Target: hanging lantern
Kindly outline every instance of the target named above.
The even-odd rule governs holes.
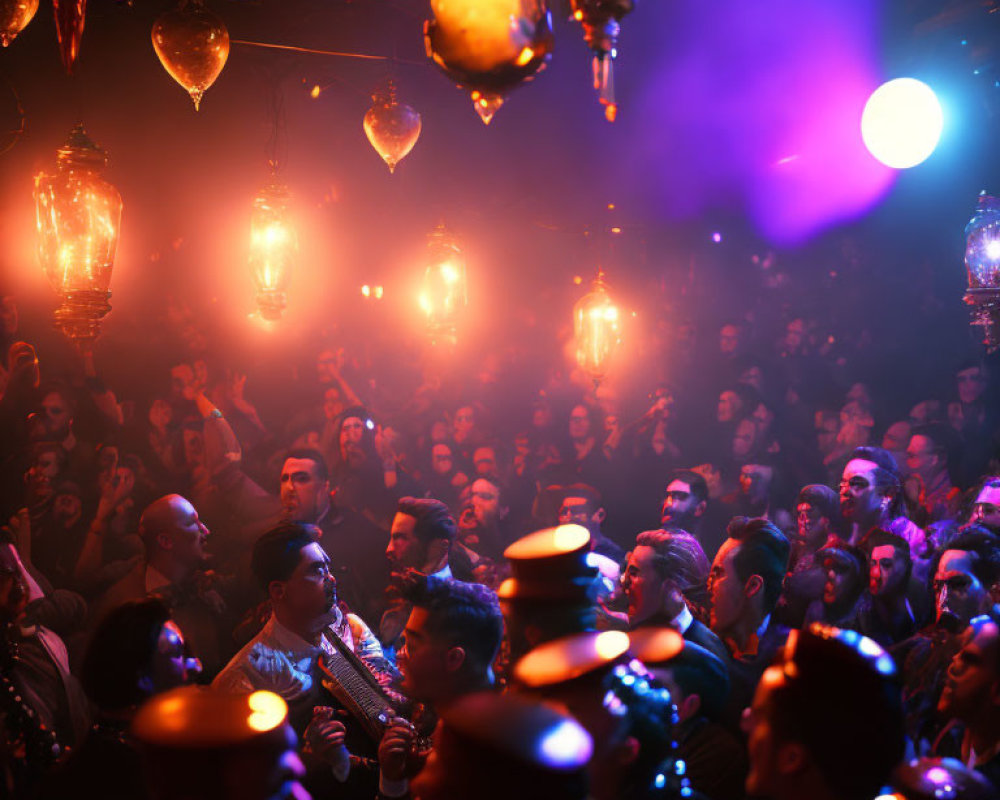
[[[608,121],[614,121],[617,111],[614,86],[613,63],[616,56],[617,39],[620,31],[620,20],[633,9],[634,0],[570,0],[573,17],[582,24],[586,43],[594,53],[593,64],[594,89],[598,92],[600,102],[605,106],[605,115]]]
[[[271,180],[255,197],[252,205],[249,259],[252,276],[257,294],[256,298],[260,315],[267,320],[278,320],[287,303],[285,293],[289,284],[294,260],[297,254],[297,238],[290,219],[289,194],[287,187],[273,175]]]
[[[457,243],[441,222],[428,237],[428,259],[419,300],[420,307],[428,318],[428,327],[432,334],[454,335],[461,313],[467,302],[467,286],[465,258]]]
[[[53,0],[57,36],[62,62],[67,74],[72,74],[79,53],[85,22],[87,0]]]
[[[435,19],[425,21],[424,31],[427,54],[447,76],[469,91],[476,110],[485,124],[489,123],[511,89],[533,78],[546,64],[551,57],[553,39],[551,17],[544,0],[430,0]]]
[[[47,278],[61,300],[61,305],[55,312],[55,322],[71,339],[90,342],[98,336],[101,319],[109,312],[110,283],[119,233],[122,203],[118,190],[100,176],[108,161],[106,153],[88,137],[82,125],[78,124],[71,132],[67,143],[58,150],[56,175],[39,174],[35,180],[35,198],[40,262]]]
[[[158,58],[168,74],[189,93],[197,111],[204,92],[212,86],[226,64],[230,48],[229,33],[222,19],[204,6],[203,0],[180,0],[178,7],[159,16],[152,27],[152,42]]]
[[[39,0],[0,0],[0,44],[6,48],[16,37],[32,20],[39,6]]]
[[[394,84],[390,80],[387,93],[374,95],[372,105],[365,115],[363,122],[364,129],[370,143],[383,159],[392,173],[399,162],[406,157],[415,145],[421,132],[421,116],[411,106],[397,102]]]
[[[620,315],[618,309],[607,292],[603,271],[599,271],[590,292],[583,296],[574,306],[574,328],[576,344],[576,356],[579,367],[590,375],[596,384],[600,382],[606,374],[613,356],[620,342]]]
[[[1000,345],[1000,200],[984,192],[980,194],[977,210],[965,228],[966,240],[965,264],[967,271],[968,288],[964,300],[972,309],[972,324],[984,328],[984,341],[989,352],[995,351]]]

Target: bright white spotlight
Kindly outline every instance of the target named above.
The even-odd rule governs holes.
[[[939,141],[943,126],[943,113],[939,102],[932,89],[920,81],[910,78],[898,78],[884,84],[874,91],[865,106],[861,121],[862,137],[868,149],[877,160],[892,168],[903,169],[918,165],[931,155]]]

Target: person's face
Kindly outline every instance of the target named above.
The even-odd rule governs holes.
[[[785,681],[781,667],[773,666],[766,670],[757,687],[751,707],[745,710],[741,726],[747,737],[747,751],[749,759],[749,771],[744,785],[748,796],[770,796],[775,794],[781,782],[781,770],[779,764],[779,755],[780,743],[771,724],[773,702],[772,695]]]
[[[836,440],[839,429],[839,423],[834,417],[827,418],[817,413],[815,421],[815,429],[817,440],[817,447],[821,455],[827,455],[832,452],[836,444]]]
[[[738,396],[734,391],[722,391],[719,398],[717,410],[717,421],[725,423],[734,421],[737,415],[742,408],[742,404]]]
[[[631,625],[637,625],[656,614],[663,608],[665,591],[664,582],[654,568],[655,558],[655,550],[648,546],[638,545],[628,556],[620,581],[622,589],[628,602],[627,611]]]
[[[156,398],[150,406],[148,418],[151,425],[156,428],[163,429],[169,425],[172,419],[172,408],[168,402],[161,398]]]
[[[913,425],[921,425],[925,424],[929,421],[930,413],[929,407],[927,401],[921,401],[910,410],[909,415],[910,420]]]
[[[933,582],[937,623],[953,631],[962,630],[972,618],[986,611],[990,603],[989,587],[984,587],[972,571],[975,554],[959,550],[946,550],[941,556]]]
[[[671,527],[677,527],[687,530],[689,524],[704,512],[704,508],[692,492],[689,483],[679,480],[673,480],[668,485],[666,491],[661,513],[661,524],[664,528]]]
[[[49,434],[68,435],[71,419],[70,411],[64,397],[59,392],[50,392],[42,399],[42,407],[45,429]]]
[[[455,414],[453,425],[455,440],[460,442],[465,440],[472,432],[475,422],[473,408],[466,406],[458,409]]]
[[[175,398],[180,399],[190,395],[195,382],[195,374],[193,368],[188,364],[179,364],[171,367],[171,390],[172,394]]]
[[[763,385],[763,372],[759,366],[750,366],[739,375],[739,381],[754,387],[760,392]]]
[[[200,672],[200,665],[196,659],[191,659],[186,656],[184,635],[173,620],[167,620],[159,634],[149,674],[152,684],[152,693],[157,694],[192,682]]]
[[[38,471],[51,481],[57,477],[59,470],[59,462],[56,453],[50,451],[46,451],[39,454],[35,465]]]
[[[856,577],[855,570],[850,563],[841,558],[828,556],[824,559],[823,566],[825,580],[822,598],[824,604],[831,606],[838,606],[846,602],[856,585]]]
[[[569,419],[569,434],[572,439],[577,440],[582,440],[587,438],[590,433],[590,419],[586,408],[581,405],[577,405],[572,410]]]
[[[881,444],[882,448],[890,451],[896,453],[902,452],[907,446],[910,441],[910,424],[901,421],[892,424],[887,430],[884,436]]]
[[[712,605],[710,615],[711,628],[718,633],[730,630],[741,618],[744,612],[746,598],[743,584],[736,573],[733,561],[741,545],[737,540],[729,538],[725,541],[715,557],[709,574],[708,587]]]
[[[1000,704],[1000,682],[997,678],[998,667],[997,660],[1000,656],[1000,630],[995,623],[990,622],[974,627],[968,627],[962,637],[962,649],[954,656],[948,669],[937,710],[947,717],[967,721],[979,719],[985,715],[989,718],[995,718]]]
[[[71,527],[80,519],[82,512],[82,502],[78,496],[71,494],[57,494],[53,502],[53,512],[55,519],[63,524],[67,527]]]
[[[928,437],[921,435],[915,435],[911,437],[906,453],[906,463],[910,473],[920,476],[926,482],[940,470],[940,458],[935,453],[934,444]]]
[[[884,597],[901,591],[906,577],[904,559],[898,556],[896,548],[891,545],[881,545],[872,549],[869,559],[869,590],[872,595],[878,597]]]
[[[284,463],[280,477],[280,498],[283,510],[287,519],[298,522],[315,523],[328,507],[330,490],[329,481],[320,481],[317,464],[311,459],[288,458]]]
[[[445,441],[449,436],[449,431],[447,423],[442,420],[438,420],[432,424],[430,432],[430,441],[437,443]]]
[[[739,480],[742,493],[752,499],[762,499],[766,497],[773,475],[773,470],[766,465],[748,464],[741,468]]]
[[[5,296],[0,299],[0,332],[7,337],[12,337],[17,331],[19,319],[18,312],[14,297],[10,296]]]
[[[300,561],[287,581],[272,583],[271,592],[272,600],[279,604],[294,619],[314,629],[324,626],[331,617],[337,600],[336,582],[331,573],[329,557],[318,543],[313,542],[300,550]]]
[[[845,467],[840,485],[840,499],[842,514],[847,521],[859,521],[868,519],[877,514],[881,507],[882,499],[876,488],[875,477],[876,463],[863,459],[852,459]]]
[[[415,535],[415,529],[416,521],[414,517],[403,513],[396,513],[391,526],[389,544],[386,551],[386,555],[392,566],[393,571],[401,572],[409,567],[419,570],[424,567],[427,559],[427,548]]]
[[[983,376],[982,371],[979,367],[971,367],[956,373],[959,398],[964,405],[970,405],[975,403],[979,400],[985,389],[986,385],[985,377]]]
[[[594,511],[585,497],[566,496],[563,500],[558,512],[558,521],[560,525],[573,524],[579,525],[591,530],[597,520],[594,519]]]
[[[362,419],[358,417],[352,416],[345,419],[341,427],[339,439],[339,443],[342,457],[350,461],[356,453],[362,453],[360,445],[363,436],[364,428],[364,423]]]
[[[796,510],[797,533],[798,543],[802,546],[814,549],[822,545],[825,541],[829,532],[829,519],[822,515],[821,511],[809,502],[802,502],[797,505]]]
[[[725,325],[720,329],[719,340],[719,347],[721,354],[730,355],[736,352],[739,344],[739,331],[737,327],[732,325]]]
[[[432,448],[431,455],[431,460],[432,470],[439,475],[446,475],[451,472],[453,465],[453,458],[451,450],[447,445],[441,444],[437,444]]]
[[[448,653],[451,647],[428,629],[428,610],[415,605],[412,610],[403,633],[403,644],[397,655],[397,664],[403,676],[400,688],[405,695],[417,702],[432,703],[442,695],[453,673],[448,668],[449,662]]]
[[[763,403],[759,403],[751,415],[751,418],[755,425],[759,435],[763,435],[769,430],[774,419],[774,413]]]
[[[196,510],[190,502],[177,496],[171,504],[171,524],[169,530],[159,536],[160,544],[170,550],[175,560],[182,564],[192,567],[198,566],[208,558],[206,547],[210,533],[207,527],[202,523]]]
[[[544,429],[550,427],[552,420],[552,412],[549,405],[544,403],[534,406],[532,413],[532,426],[537,429]]]
[[[496,486],[486,479],[478,479],[472,483],[470,501],[474,517],[479,526],[486,527],[494,525],[500,519],[500,493]]]
[[[753,451],[757,433],[756,427],[753,421],[744,419],[739,422],[733,436],[732,445],[732,454],[737,459],[743,459],[750,455]]]
[[[995,531],[1000,530],[1000,487],[985,486],[980,491],[975,500],[971,517],[971,521],[985,526]]]
[[[337,372],[337,354],[332,350],[325,350],[320,352],[317,358],[316,366],[317,378],[320,384],[329,384],[334,382]]]
[[[481,476],[486,476],[495,475],[497,471],[497,466],[496,453],[492,447],[482,447],[476,449],[473,455],[474,466],[477,474]]]

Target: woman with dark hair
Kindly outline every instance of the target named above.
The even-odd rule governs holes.
[[[81,680],[84,690],[95,708],[95,723],[84,741],[44,785],[40,797],[54,800],[71,796],[100,797],[110,800],[135,800],[146,796],[139,757],[129,734],[129,727],[140,705],[153,695],[188,683],[201,671],[197,659],[187,657],[183,635],[161,599],[149,598],[124,604],[110,612],[99,625],[89,643],[81,668]]]

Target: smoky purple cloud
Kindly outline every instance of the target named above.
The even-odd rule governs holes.
[[[672,218],[686,218],[736,201],[764,237],[778,244],[798,244],[831,225],[860,216],[885,195],[894,181],[894,171],[880,164],[867,151],[860,135],[860,117],[868,96],[883,80],[879,64],[879,3],[863,0],[839,0],[833,3],[814,0],[717,1],[709,3],[689,1],[680,3],[642,4],[626,22],[637,27],[646,13],[651,16],[640,33],[648,57],[653,36],[661,39],[655,56],[643,65],[644,79],[633,116],[624,115],[637,144],[626,161],[630,179],[643,183],[654,209]]]

